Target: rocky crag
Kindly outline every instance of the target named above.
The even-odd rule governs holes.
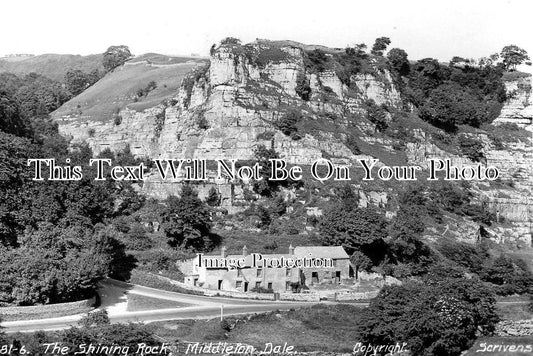
[[[292,42],[274,42],[261,40],[245,46],[237,44],[224,44],[212,50],[209,64],[198,68],[184,79],[180,89],[174,98],[142,112],[125,109],[119,113],[121,120],[85,122],[72,118],[58,120],[62,134],[73,137],[75,141],[87,141],[96,154],[107,148],[116,151],[129,146],[135,155],[151,158],[187,158],[252,160],[258,144],[272,148],[289,162],[306,165],[322,157],[338,162],[352,163],[358,158],[376,157],[388,164],[418,164],[424,166],[429,158],[449,158],[458,166],[474,164],[468,158],[438,146],[432,136],[422,129],[411,129],[411,139],[406,143],[394,138],[377,134],[376,126],[366,118],[370,103],[387,106],[386,120],[392,121],[391,112],[409,110],[411,106],[402,96],[392,73],[375,58],[370,58],[368,69],[354,74],[347,74],[334,67],[315,70],[306,53],[306,46]],[[533,165],[533,147],[531,138],[497,145],[485,133],[474,133],[484,144],[485,165],[496,166],[502,173],[502,180],[511,183],[499,189],[481,183],[474,186],[480,200],[486,200],[496,212],[512,225],[501,236],[530,246],[533,211],[531,170]],[[531,76],[505,82],[510,98],[493,124],[514,123],[528,130],[532,130],[531,93]],[[212,186],[216,186],[222,197],[222,203],[230,212],[239,210],[236,203],[243,201],[243,190],[241,185],[211,181],[198,187],[202,198]],[[153,175],[144,184],[143,189],[147,194],[160,198],[177,193],[181,185],[162,180]],[[293,108],[302,113],[290,135],[280,124]],[[325,56],[333,56],[337,50],[326,49]],[[475,235],[475,229],[466,227],[467,232]],[[386,200],[386,192],[377,192],[378,197],[384,195]]]

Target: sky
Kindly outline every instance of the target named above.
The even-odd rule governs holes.
[[[430,57],[445,61],[456,55],[468,58],[477,58],[497,52],[505,45],[516,44],[533,54],[532,20],[533,0],[447,0],[443,1],[417,0],[364,0],[338,1],[334,0],[308,1],[292,0],[247,1],[235,0],[218,1],[198,0],[183,1],[175,0],[68,0],[9,0],[2,3],[0,54],[25,53],[38,54],[49,53],[90,54],[103,52],[111,45],[127,44],[133,54],[152,52],[168,54],[196,54],[207,55],[211,45],[228,36],[240,38],[245,43],[259,38],[276,39],[289,39],[310,44],[320,44],[332,47],[342,47],[364,42],[370,47],[376,37],[385,36],[391,39],[391,47],[405,48],[411,60]]]

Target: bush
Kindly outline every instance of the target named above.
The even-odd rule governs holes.
[[[146,87],[138,89],[137,92],[137,97],[142,98],[140,97],[146,96],[153,90],[157,88],[157,83],[154,81],[150,81],[146,86]]]
[[[298,72],[296,79],[296,85],[295,90],[298,95],[302,100],[309,101],[311,92],[310,82],[307,78],[305,74],[301,72]]]
[[[325,52],[316,48],[315,50],[306,52],[307,55],[306,60],[306,65],[311,71],[318,72],[322,72],[326,70],[329,59]]]
[[[346,139],[345,145],[349,148],[352,153],[356,155],[361,153],[361,151],[359,147],[358,146],[357,141],[353,135],[348,135]]]
[[[401,286],[386,286],[364,311],[360,323],[361,338],[364,343],[376,345],[385,345],[394,344],[399,341],[407,343],[411,355],[415,356],[432,355],[449,356],[458,355],[463,351],[469,348],[480,335],[490,335],[494,330],[496,324],[499,320],[495,310],[495,299],[490,290],[477,280],[465,280],[461,278],[445,278],[425,283],[410,281]]]
[[[276,132],[270,131],[266,131],[257,135],[256,138],[258,140],[270,140],[274,137],[275,133]]]
[[[483,280],[491,283],[497,285],[496,293],[502,295],[523,294],[532,292],[533,280],[533,275],[524,261],[520,259],[509,257],[505,255],[501,255],[493,261],[486,264],[480,274],[480,276]]]
[[[197,124],[200,129],[205,130],[209,128],[209,123],[205,117],[204,115],[200,115],[197,120]]]
[[[269,288],[259,287],[255,287],[251,289],[251,292],[259,293],[272,294],[274,293],[273,289]]]
[[[294,110],[290,110],[284,115],[276,122],[276,127],[281,131],[287,136],[289,136],[293,139],[297,139],[300,137],[297,133],[297,128],[296,124],[301,121],[303,117],[300,111]]]
[[[381,132],[388,128],[388,122],[385,107],[383,106],[379,106],[373,101],[375,100],[370,99],[365,102],[367,109],[367,119],[376,125],[376,129]]]
[[[218,206],[220,203],[220,196],[216,188],[215,187],[211,187],[205,200],[206,203],[211,206]]]
[[[231,37],[227,37],[222,40],[221,40],[220,44],[223,45],[239,45],[241,44],[241,40],[237,38]]]
[[[482,142],[474,138],[468,137],[470,136],[460,135],[458,138],[458,143],[460,148],[463,155],[467,157],[471,160],[475,162],[480,162],[484,157],[483,151],[484,147]]]
[[[469,271],[473,273],[479,273],[483,268],[484,261],[490,257],[487,251],[483,246],[474,246],[469,244],[456,241],[450,241],[448,240],[443,242],[438,246],[438,250],[448,259],[467,269]]]

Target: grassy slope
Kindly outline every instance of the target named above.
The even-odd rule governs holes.
[[[90,72],[96,69],[104,70],[101,64],[103,55],[99,54],[84,56],[78,55],[46,54],[22,59],[6,59],[0,58],[0,72],[10,72],[19,75],[35,72],[43,75],[55,80],[62,81],[66,72],[71,69],[79,69],[85,72]]]
[[[276,345],[282,345],[286,342],[290,345],[294,345],[296,351],[315,351],[350,352],[356,342],[360,339],[357,329],[361,311],[359,307],[344,304],[338,305],[322,305],[285,312],[260,314],[249,319],[242,317],[245,322],[238,323],[234,329],[228,332],[221,328],[219,319],[206,320],[189,320],[153,323],[148,326],[159,336],[169,340],[176,340],[194,342],[214,342],[243,343],[252,345],[263,351],[266,342],[270,342]]]
[[[127,298],[128,299],[127,310],[130,311],[141,311],[158,309],[175,308],[179,308],[183,307],[190,306],[190,304],[176,302],[174,301],[158,299],[135,294],[129,294]]]
[[[199,62],[192,62],[186,63],[182,62],[168,65],[149,65],[141,61],[119,67],[79,95],[66,103],[52,114],[53,119],[57,119],[63,116],[70,115],[83,118],[83,120],[105,121],[111,119],[114,111],[127,107],[139,111],[155,106],[165,99],[175,95],[184,75],[196,66]],[[144,88],[151,81],[157,82],[157,88],[137,102],[133,102],[138,89]]]

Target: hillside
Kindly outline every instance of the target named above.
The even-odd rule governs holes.
[[[20,58],[16,57],[0,58],[0,72],[9,72],[18,75],[22,75],[34,72],[45,76],[53,80],[62,81],[67,71],[74,69],[78,69],[83,71],[89,73],[96,69],[103,70],[102,63],[102,55],[98,54],[83,56],[79,55],[61,54],[45,54],[41,55]]]
[[[174,95],[177,90],[185,74],[202,62],[199,58],[165,56],[156,54],[148,54],[136,57],[107,75],[91,87],[66,103],[51,116],[56,119],[60,118],[79,121],[108,121],[112,119],[114,113],[127,108],[137,111],[156,106],[164,100]],[[155,82],[157,87],[144,96],[139,97],[137,93],[139,89],[145,88],[151,81]]]
[[[254,160],[259,144],[271,148],[292,164],[309,165],[318,158],[327,158],[337,163],[356,165],[358,159],[379,158],[378,166],[416,164],[427,168],[429,158],[449,159],[459,167],[473,165],[479,160],[500,170],[501,178],[496,182],[472,182],[468,194],[475,196],[476,204],[486,205],[506,223],[493,225],[490,230],[493,237],[517,246],[531,246],[532,182],[528,175],[531,165],[531,134],[523,128],[531,130],[530,75],[509,76],[485,89],[489,94],[480,102],[469,87],[472,75],[486,75],[475,69],[452,68],[427,59],[411,64],[414,72],[408,77],[401,77],[383,56],[366,54],[345,54],[337,49],[323,50],[317,46],[310,47],[293,42],[260,40],[247,45],[226,43],[213,50],[208,66],[201,66],[185,77],[179,88],[177,82],[193,64],[175,65],[179,70],[173,84],[161,85],[158,73],[175,73],[173,69],[143,64],[127,65],[111,74],[54,113],[61,133],[74,138],[74,142],[87,141],[96,154],[107,148],[117,152],[128,146],[136,156],[152,157]],[[487,106],[480,111],[482,123],[460,124],[453,128],[442,129],[421,118],[424,114],[431,98],[417,97],[406,85],[424,85],[424,75],[435,67],[445,75],[452,72],[457,83],[452,87],[443,80],[443,96],[453,89],[470,93],[471,102],[452,115],[467,114],[473,105]],[[400,183],[393,181],[360,181],[362,170],[355,170],[352,185],[357,189],[362,204],[374,204],[385,207],[391,216],[395,214]],[[479,232],[479,225],[468,216],[454,213],[425,231],[430,239],[446,236],[474,241]],[[222,207],[231,213],[245,210],[249,203],[246,197],[247,185],[236,182],[210,182],[196,187],[203,199],[213,187],[220,191]],[[316,211],[319,215],[329,199],[329,192],[310,182],[304,183],[321,191],[318,198],[309,199],[306,191],[286,193],[303,201],[293,206],[297,226],[306,226],[305,211]],[[180,183],[161,181],[154,174],[143,185],[144,193],[161,199],[180,192]],[[158,82],[158,88],[137,103],[131,103],[135,90],[150,80]],[[158,105],[164,97],[173,99]],[[494,94],[492,102],[485,99]]]

